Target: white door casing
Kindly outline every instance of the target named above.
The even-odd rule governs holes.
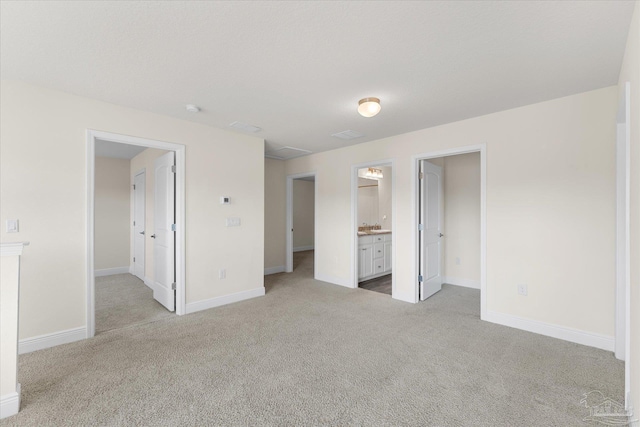
[[[175,222],[175,176],[173,170],[175,162],[175,152],[169,152],[155,159],[154,166],[154,175],[155,179],[154,192],[154,228],[152,238],[154,238],[154,284],[153,297],[170,311],[175,311],[175,292],[173,287],[175,282],[175,233],[173,229]]]
[[[133,266],[133,274],[144,281],[145,275],[145,241],[146,239],[145,232],[146,221],[145,214],[146,176],[144,170],[135,175],[134,180],[133,194],[134,206],[133,241],[134,245]]]
[[[420,163],[420,201],[419,205],[421,230],[418,231],[420,242],[420,275],[423,279],[420,283],[420,300],[425,300],[442,289],[441,256],[442,248],[441,241],[442,237],[443,205],[442,201],[443,195],[442,168],[422,159]]]

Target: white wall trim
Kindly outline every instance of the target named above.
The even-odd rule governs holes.
[[[415,303],[413,293],[402,293],[398,291],[396,291],[392,296],[393,299],[400,301],[411,303]]]
[[[293,248],[293,252],[299,252],[303,251],[314,250],[314,245],[309,245],[307,246],[303,246],[295,247]]]
[[[15,392],[10,393],[0,396],[0,420],[14,415],[19,412],[20,404],[20,394],[21,386],[18,382]]]
[[[21,256],[23,251],[24,246],[29,245],[29,242],[13,242],[11,243],[4,243],[0,244],[0,256]]]
[[[241,301],[258,297],[265,295],[265,287],[260,287],[249,290],[200,301],[186,304],[186,310],[187,314],[221,306]]]
[[[126,267],[118,267],[103,269],[94,270],[95,272],[95,277],[110,276],[110,275],[123,274],[129,273],[130,267],[128,266],[124,266]]]
[[[615,346],[615,340],[613,336],[606,336],[576,329],[552,324],[493,311],[487,310],[484,320],[494,323],[527,331],[550,337],[609,351],[613,351]]]
[[[314,279],[315,280],[326,282],[332,284],[346,287],[353,288],[351,281],[348,279],[338,277],[319,273],[316,273]]]
[[[19,341],[18,350],[18,354],[23,354],[60,345],[82,340],[87,338],[87,330],[85,326],[81,327],[65,330],[33,337],[24,339]]]
[[[293,272],[293,234],[292,230],[293,226],[293,180],[303,178],[314,177],[314,242],[316,241],[317,231],[317,202],[318,198],[317,193],[317,183],[315,182],[316,172],[312,171],[313,172],[308,172],[289,175],[286,176],[286,236],[285,272]],[[316,271],[317,259],[317,251],[314,255],[314,271]]]
[[[146,276],[145,276],[143,281],[145,285],[151,289],[152,291],[154,288],[154,281]]]
[[[481,284],[479,280],[459,278],[448,276],[443,276],[443,283],[447,283],[447,284],[470,288],[477,289],[481,289]]]
[[[285,272],[285,266],[283,265],[281,266],[269,267],[264,269],[264,275],[276,274],[277,273]]]
[[[94,268],[95,218],[94,206],[95,200],[95,143],[97,139],[113,142],[155,148],[175,152],[176,172],[175,198],[176,208],[176,224],[177,224],[175,249],[176,259],[175,271],[176,277],[176,315],[186,314],[186,255],[185,251],[186,239],[186,209],[185,202],[186,162],[185,145],[160,141],[107,132],[87,129],[86,134],[87,139],[86,152],[86,187],[87,193],[86,204],[86,278],[87,282],[86,303],[86,338],[93,337],[95,333],[95,283]]]

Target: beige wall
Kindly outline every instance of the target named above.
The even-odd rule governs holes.
[[[305,248],[305,250],[314,245],[314,204],[315,192],[314,187],[316,183],[298,179],[294,179],[293,184],[293,250]]]
[[[128,184],[133,185],[135,175],[144,170],[145,172],[145,246],[145,279],[152,281],[154,280],[154,241],[151,237],[154,233],[154,185],[155,181],[154,170],[154,165],[155,159],[167,153],[167,151],[153,148],[148,148],[130,160],[130,167],[128,171]],[[129,211],[130,221],[133,221],[133,210]],[[133,254],[133,240],[130,240],[129,244]]]
[[[395,161],[396,214],[395,245],[397,297],[407,300],[415,299],[415,255],[412,199],[414,195],[413,155],[483,143],[487,144],[487,310],[612,337],[614,332],[615,230],[615,120],[617,88],[610,87],[602,89],[335,150],[286,161],[286,175],[316,170],[316,276],[345,285],[351,285],[351,230],[350,171],[353,164],[371,162],[392,157]],[[517,283],[528,284],[528,297],[517,295]]]
[[[131,234],[130,219],[130,206],[131,196],[129,176],[130,161],[126,159],[96,157],[95,162],[95,270],[125,267],[130,267],[130,238]]]
[[[445,277],[476,283],[478,288],[480,287],[480,166],[480,153],[475,153],[465,154],[445,157],[443,161],[444,201],[444,273]],[[460,263],[455,262],[459,258]]]
[[[265,186],[265,199],[264,203],[265,209],[265,225],[264,229],[265,237],[264,263],[265,269],[276,269],[280,271],[284,271],[285,263],[286,241],[286,181],[284,161],[273,159],[265,158],[265,176],[264,180]]]
[[[0,234],[1,241],[31,241],[29,251],[23,257],[21,276],[20,339],[86,326],[86,154],[86,129],[93,129],[186,145],[186,302],[190,303],[263,287],[264,240],[264,140],[196,123],[106,103],[18,82],[3,80],[0,89],[0,215],[0,224],[10,217],[20,219],[20,233],[7,235],[3,228]],[[241,227],[225,227],[225,217],[241,217]],[[232,205],[219,205],[221,195],[232,197]],[[219,268],[226,268],[226,279],[218,279]]]
[[[631,83],[631,148],[630,159],[631,163],[630,208],[630,235],[631,251],[630,255],[631,263],[630,268],[631,278],[631,361],[631,383],[632,405],[637,415],[640,410],[640,3],[636,2],[627,41],[624,59],[619,78],[619,94],[624,90],[624,86],[627,81]]]

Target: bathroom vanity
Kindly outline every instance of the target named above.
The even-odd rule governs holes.
[[[358,242],[358,267],[359,265],[358,278],[359,282],[383,276],[392,272],[392,235],[391,231],[379,230],[375,230],[375,232],[369,234],[359,233]]]

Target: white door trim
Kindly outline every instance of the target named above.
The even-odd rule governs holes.
[[[630,83],[626,82],[621,94],[616,123],[616,300],[615,323],[615,357],[625,361],[625,401],[626,409],[629,409],[630,399],[631,374],[630,369],[630,280],[630,116]]]
[[[314,177],[314,255],[314,280],[317,276],[317,270],[316,266],[317,256],[317,244],[316,240],[317,232],[317,200],[318,202],[317,191],[316,173],[315,171],[309,172],[287,175],[286,180],[286,253],[285,272],[293,272],[293,235],[292,231],[293,225],[293,180],[303,178]]]
[[[396,285],[396,262],[397,258],[396,253],[397,248],[396,239],[396,223],[397,219],[396,208],[396,168],[394,159],[384,159],[382,160],[352,164],[351,169],[351,233],[352,237],[351,242],[351,288],[358,288],[358,232],[357,208],[358,202],[358,170],[364,168],[380,166],[389,166],[393,169],[391,178],[392,182],[391,188],[392,194],[392,260],[392,298],[400,299],[397,294]]]
[[[136,247],[135,238],[136,240],[135,231],[135,227],[132,222],[135,221],[136,208],[135,193],[135,189],[131,187],[130,209],[131,213],[130,214],[131,222],[130,220],[131,233],[130,237],[131,241],[130,245],[131,247],[130,266],[129,270],[130,274],[135,275],[135,264],[133,261],[133,257],[135,257],[135,251]],[[135,178],[144,173],[145,185],[144,203],[145,231],[146,233],[146,168],[142,168],[132,175],[131,182],[135,183]],[[138,277],[143,281],[146,276],[145,272],[146,266],[146,246],[143,244],[143,251],[145,259],[143,259],[144,268],[143,269],[143,277]],[[146,234],[144,241],[146,245]]]
[[[177,226],[176,235],[176,314],[181,315],[186,314],[186,305],[185,301],[186,287],[185,227],[186,223],[185,217],[186,213],[185,206],[185,145],[118,134],[88,129],[86,133],[87,141],[86,177],[87,199],[86,234],[86,273],[87,277],[86,294],[87,299],[86,320],[87,338],[93,337],[95,333],[95,282],[94,273],[95,211],[94,207],[95,197],[95,144],[97,139],[113,142],[154,148],[176,152],[176,158],[176,222]]]
[[[486,300],[487,293],[486,288],[487,283],[486,276],[486,244],[487,240],[486,225],[486,143],[479,144],[419,154],[412,156],[412,222],[415,232],[412,233],[412,246],[414,251],[413,264],[413,276],[415,279],[413,301],[409,301],[415,303],[419,301],[419,286],[418,279],[419,267],[418,234],[417,232],[419,221],[418,209],[419,191],[418,181],[419,177],[419,161],[429,159],[476,152],[480,152],[481,180],[480,186],[481,198],[481,202],[480,213],[481,217],[480,256],[480,266],[481,270],[480,279],[481,301],[481,319],[486,320],[487,311]]]

